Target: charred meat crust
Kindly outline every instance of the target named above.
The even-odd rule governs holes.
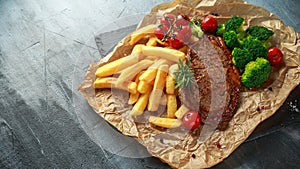
[[[239,93],[241,85],[239,71],[236,67],[232,65],[231,58],[232,58],[231,53],[226,47],[222,38],[211,35],[205,35],[198,41],[191,44],[186,57],[191,61],[190,67],[194,72],[194,76],[197,83],[191,87],[191,90],[182,90],[179,95],[181,102],[191,110],[199,111],[203,122],[210,125],[215,126],[218,130],[223,130],[227,128],[229,122],[235,113],[235,109],[238,103]]]

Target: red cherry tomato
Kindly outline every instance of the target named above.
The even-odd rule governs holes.
[[[168,29],[169,28],[165,25],[160,25],[155,29],[154,33],[157,38],[161,40],[162,39],[163,39],[165,34],[167,33]]]
[[[180,15],[177,16],[176,26],[184,26],[189,24],[189,23],[188,19],[189,20],[188,16],[184,16],[184,14]]]
[[[178,39],[181,38],[177,35],[181,35],[177,32],[175,32],[172,34],[172,38],[170,38],[169,37],[168,42],[170,45],[171,46],[176,49],[182,48],[181,47],[185,44],[181,41],[183,40]]]
[[[210,16],[206,16],[201,23],[201,26],[204,31],[210,33],[215,33],[216,29],[217,29],[218,23],[216,19],[212,16],[208,15]]]
[[[183,117],[182,119],[184,127],[187,129],[191,130],[195,129],[200,125],[201,121],[201,119],[199,113],[194,111],[189,111],[191,112],[186,113]]]
[[[273,48],[269,48],[268,53],[268,59],[271,65],[277,65],[281,63],[283,59],[283,55],[280,49],[279,49],[275,47],[271,47]]]
[[[182,34],[183,36],[182,40],[185,42],[187,42],[190,38],[192,34],[192,32],[189,26],[188,25],[186,26],[182,26],[182,28],[180,32],[181,36]]]
[[[175,20],[175,16],[172,14],[164,14],[162,18],[160,20],[160,24],[165,25],[169,27],[174,21]]]
[[[181,17],[189,22],[190,20],[189,16],[185,14],[181,14],[178,16],[182,16]]]

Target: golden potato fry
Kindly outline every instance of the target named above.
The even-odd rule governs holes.
[[[121,85],[121,86],[127,83],[133,79],[138,73],[144,69],[148,68],[152,63],[153,65],[153,61],[149,60],[142,60],[137,63],[127,68],[122,71],[121,71],[120,75],[117,79],[116,85]]]
[[[156,111],[158,109],[160,102],[161,97],[163,92],[164,86],[165,88],[165,83],[168,70],[168,65],[161,65],[158,70],[154,83],[153,89],[150,95],[148,105],[148,110],[151,111]]]
[[[151,68],[149,67],[139,78],[140,81],[145,81],[143,82],[149,83],[155,79],[157,72],[157,68],[155,69],[156,68]]]
[[[137,84],[134,82],[130,82],[128,85],[128,91],[133,94],[136,94],[137,92]]]
[[[182,104],[179,108],[175,113],[175,115],[178,119],[182,119],[182,118],[184,115],[185,114],[190,110],[185,106]]]
[[[145,45],[141,44],[138,44],[134,46],[132,50],[131,54],[138,53],[140,53]],[[139,55],[139,60],[143,58],[143,56],[141,55]]]
[[[160,59],[157,61],[148,68],[139,78],[139,79],[144,81],[148,83],[149,83],[155,79],[157,73],[157,69],[160,68],[158,67],[164,64],[169,64],[170,62],[165,59]]]
[[[106,77],[104,78],[96,78],[96,79],[93,84],[93,86],[95,89],[100,88],[115,88],[115,84],[116,78],[112,77]]]
[[[151,24],[153,25],[148,25],[135,31],[131,34],[131,38],[129,44],[132,45],[136,44],[139,40],[148,35],[154,34],[154,30],[156,29],[157,25]]]
[[[167,117],[170,118],[175,118],[175,113],[177,109],[177,100],[175,95],[167,95]]]
[[[145,45],[143,45],[137,44],[139,45],[135,45],[133,49],[131,54],[125,57],[126,59],[116,68],[115,73],[116,74],[120,74],[122,70],[123,70],[131,66],[141,60],[145,58],[145,56],[141,53],[142,47]]]
[[[140,72],[136,75],[135,80],[136,84],[138,84],[140,80],[139,81],[139,77],[146,71],[142,71]]]
[[[161,45],[168,47],[170,45],[166,42],[163,42],[159,39],[156,37],[156,41]]]
[[[126,90],[131,93],[137,93],[137,84],[135,82],[131,82],[131,80],[128,84],[122,85],[117,86],[116,84],[117,78],[113,77],[105,77],[103,78],[98,78],[94,81],[93,86],[95,89],[106,88],[115,88],[119,89]]]
[[[140,94],[141,93],[137,92],[134,94],[130,93],[130,98],[129,96],[128,104],[132,104],[131,105],[137,102],[138,98],[139,98]],[[139,82],[139,76],[145,72],[143,71],[142,71],[138,73],[135,78],[135,82],[138,86]]]
[[[139,61],[142,57],[142,52],[141,54],[142,47],[145,45],[136,45],[133,49],[133,50],[132,54],[121,58],[103,65],[97,69],[95,75],[98,77],[105,77],[110,76],[116,73],[118,74],[119,72],[128,67],[134,64],[139,62]]]
[[[143,94],[149,91],[151,91],[152,87],[152,85],[142,80],[143,81],[139,81],[137,88],[137,90],[138,92]]]
[[[146,93],[141,95],[134,106],[133,107],[130,113],[131,116],[134,116],[141,115],[144,111],[147,105],[150,93],[150,91]]]
[[[166,80],[166,93],[169,94],[174,94],[175,92],[175,80],[171,75],[167,75]]]
[[[128,104],[132,105],[132,104],[136,103],[139,98],[140,94],[139,92],[135,92],[137,93],[135,94],[130,93],[129,100],[128,99]]]
[[[160,66],[159,66],[158,70],[154,83],[154,89],[159,89],[163,90],[164,86],[165,88],[166,77],[168,73],[168,70],[169,66],[165,64],[164,64]]]
[[[181,126],[182,125],[182,121],[178,119],[167,118],[152,116],[149,117],[149,122],[157,126],[163,127],[166,128],[176,128]]]
[[[142,53],[147,56],[156,56],[165,59],[175,62],[179,63],[179,60],[184,60],[185,58],[185,53],[182,52],[175,49],[170,49],[161,47],[147,46],[143,46]]]
[[[174,64],[170,66],[169,69],[169,75],[172,76],[173,79],[176,79],[175,72],[178,72],[179,66],[178,68],[178,64]]]
[[[156,46],[157,44],[156,38],[157,37],[153,36],[152,37],[151,36],[146,44],[146,46]]]
[[[128,57],[124,57],[119,59],[118,59],[114,61],[110,62],[106,64],[105,64],[97,69],[95,75],[98,77],[103,77],[110,76],[114,74],[115,74],[116,71],[119,66],[124,63],[127,58],[128,60]],[[137,58],[134,59],[136,60],[131,60],[136,63],[138,62]]]

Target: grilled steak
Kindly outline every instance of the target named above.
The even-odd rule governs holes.
[[[181,102],[190,109],[200,112],[202,121],[206,124],[214,125],[220,130],[226,129],[235,112],[235,108],[237,104],[239,95],[239,90],[241,86],[240,77],[238,69],[231,64],[231,54],[223,43],[222,40],[211,35],[205,35],[200,40],[191,44],[187,56],[190,61],[190,69],[194,70],[194,75],[196,82],[190,89],[182,89],[179,95]]]

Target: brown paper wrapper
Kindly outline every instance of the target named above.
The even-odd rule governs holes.
[[[276,32],[271,39],[272,44],[281,49],[284,55],[284,63],[277,67],[272,67],[271,79],[261,87],[252,91],[245,89],[240,93],[240,98],[236,113],[225,131],[220,131],[209,128],[203,127],[201,132],[197,130],[193,132],[189,132],[181,128],[177,129],[168,130],[156,128],[147,123],[147,118],[150,114],[146,112],[138,119],[134,119],[128,116],[131,106],[127,105],[128,97],[127,92],[107,90],[95,90],[92,86],[95,79],[95,72],[98,67],[106,63],[117,59],[126,55],[130,54],[133,47],[129,45],[130,35],[126,36],[117,46],[114,51],[97,63],[91,64],[86,75],[84,82],[79,86],[79,90],[87,100],[90,105],[96,112],[117,129],[125,135],[133,137],[146,147],[149,153],[167,163],[174,168],[207,168],[217,164],[230,155],[240,144],[244,142],[253,131],[257,125],[274,114],[278,108],[282,105],[289,94],[300,82],[300,43],[299,45],[300,34],[295,32],[294,29],[286,25],[274,15],[263,8],[240,1],[233,1],[199,0],[195,1],[187,0],[176,0],[172,2],[161,4],[153,8],[151,12],[140,22],[138,28],[149,24],[156,23],[158,18],[164,13],[170,13],[177,14],[184,13],[192,17],[195,16],[202,18],[208,14],[218,14],[217,18],[219,23],[223,23],[234,15],[238,15],[246,19],[246,26],[255,25],[262,25]],[[258,110],[257,108],[263,105],[264,109]]]

